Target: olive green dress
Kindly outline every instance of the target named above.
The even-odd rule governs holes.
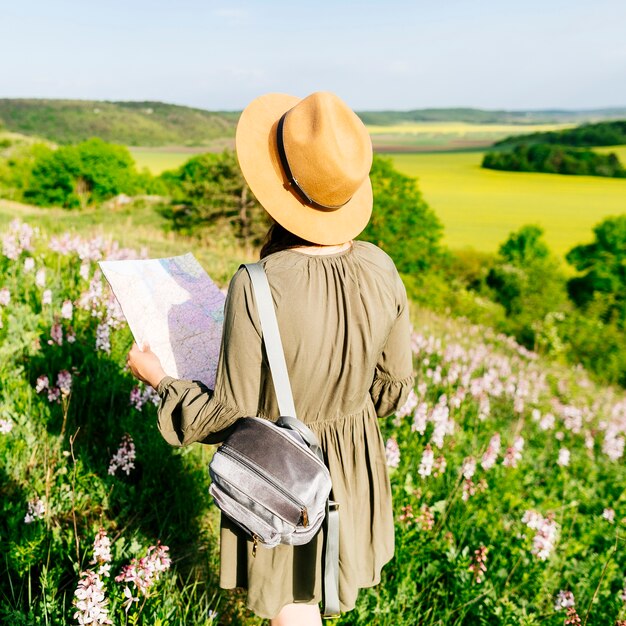
[[[374,244],[358,241],[340,253],[315,256],[291,249],[268,255],[263,261],[274,300],[298,417],[311,428],[320,441],[332,478],[333,498],[339,503],[340,518],[339,595],[342,611],[354,608],[359,588],[378,584],[382,567],[394,554],[394,522],[384,443],[376,418],[389,415],[404,402],[413,383],[409,317],[405,289],[391,259]],[[231,281],[226,302],[222,345],[214,392],[199,383],[167,377],[159,384],[159,430],[168,442],[179,447],[196,441],[211,443],[221,441],[238,418],[257,415],[276,420],[278,409],[264,352],[251,283],[247,272],[240,268]],[[224,588],[246,587],[248,607],[261,617],[274,618],[283,606],[293,602],[316,603],[321,600],[321,569],[322,531],[306,546],[259,547],[254,557],[250,539],[222,514],[220,586]]]

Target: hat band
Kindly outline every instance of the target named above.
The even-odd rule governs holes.
[[[288,111],[280,117],[277,127],[277,147],[280,160],[283,171],[288,181],[289,186],[303,202],[311,207],[327,211],[333,211],[339,209],[349,202],[351,198],[339,205],[325,205],[318,202],[311,198],[303,189],[293,174],[286,155],[284,144],[283,131],[284,121]]]

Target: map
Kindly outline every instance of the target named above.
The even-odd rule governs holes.
[[[221,341],[225,296],[209,277],[193,255],[189,253],[181,256],[160,259],[104,261],[99,264],[119,303],[136,342],[140,347],[147,341],[151,349],[159,358],[166,373],[176,378],[200,381],[213,390]]]

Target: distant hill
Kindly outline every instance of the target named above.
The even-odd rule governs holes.
[[[483,124],[544,124],[593,122],[597,121],[626,118],[626,107],[588,110],[536,110],[526,111],[488,110],[469,108],[420,109],[408,111],[365,111],[357,113],[366,125],[394,125],[409,122],[443,122],[450,121]]]
[[[232,143],[240,111],[221,111],[213,112],[201,109],[152,101],[135,102],[47,99],[0,99],[0,126],[9,131],[42,137],[61,144],[76,142],[95,136],[108,141],[135,146],[181,146],[218,147]],[[548,110],[542,111],[493,111],[469,108],[448,108],[444,109],[423,109],[408,111],[368,111],[357,113],[367,125],[394,125],[419,122],[463,122],[479,124],[508,124],[577,123],[626,118],[626,108],[601,109],[585,111]]]
[[[96,136],[108,141],[130,145],[154,146],[171,145],[184,145],[195,146],[206,145],[219,138],[233,137],[239,113],[227,112],[211,112],[200,109],[157,102],[119,102],[75,100],[29,99],[0,99],[0,124],[10,131],[40,136],[62,144],[75,142]]]

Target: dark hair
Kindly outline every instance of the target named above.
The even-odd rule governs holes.
[[[273,220],[272,223],[266,235],[260,254],[260,258],[262,259],[271,254],[286,249],[303,246],[316,246],[319,245],[301,238],[291,232]]]

